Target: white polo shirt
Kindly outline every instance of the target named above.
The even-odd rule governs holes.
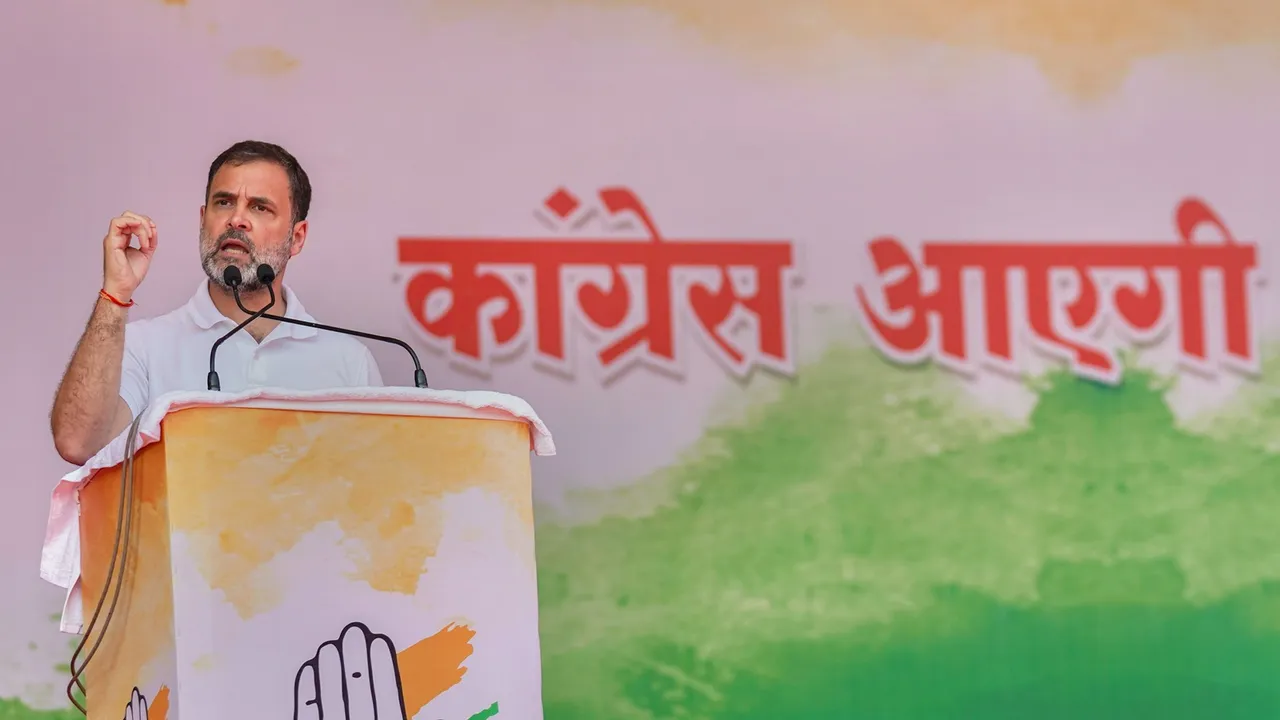
[[[280,322],[260,344],[244,331],[235,334],[219,347],[215,366],[222,391],[235,392],[258,387],[273,387],[296,390],[317,390],[342,387],[381,387],[383,383],[376,362],[367,347],[353,336]],[[216,340],[237,325],[218,310],[210,297],[207,279],[184,306],[160,316],[127,323],[120,393],[135,417],[154,399],[173,391],[206,391],[210,350]],[[282,287],[287,306],[283,317],[315,322],[289,287]]]

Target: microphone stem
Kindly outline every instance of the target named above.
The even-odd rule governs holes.
[[[272,290],[272,302],[256,314],[262,318],[290,324],[298,325],[390,343],[403,348],[410,356],[415,368],[415,386],[419,388],[428,388],[427,379],[416,352],[405,342],[396,338],[331,326],[319,323],[281,316],[265,312],[274,302],[274,293]],[[241,311],[248,313],[252,312],[244,306],[238,292],[234,292],[236,302]]]
[[[234,329],[215,340],[210,350],[209,371],[207,382],[207,390],[221,390],[219,377],[215,369],[215,360],[217,351],[224,342],[258,318],[267,316],[267,312],[276,302],[274,290],[268,284],[269,301],[262,309],[256,312],[251,312],[245,309],[240,301],[238,284],[232,286],[233,295],[235,296],[237,304],[243,312],[249,313],[249,317],[237,325]]]

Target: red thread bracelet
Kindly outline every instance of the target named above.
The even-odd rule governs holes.
[[[126,303],[121,301],[105,291],[105,289],[100,289],[99,293],[101,297],[113,303],[118,306],[127,308],[134,306],[135,302],[132,298]]]

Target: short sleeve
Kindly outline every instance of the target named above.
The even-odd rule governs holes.
[[[143,340],[141,336],[143,331],[136,324],[128,324],[125,329],[125,343],[122,364],[119,395],[125,401],[134,417],[139,415],[149,402],[149,384]]]
[[[363,357],[364,363],[364,377],[361,379],[365,387],[382,387],[384,384],[376,360],[370,351],[362,345],[364,348]]]

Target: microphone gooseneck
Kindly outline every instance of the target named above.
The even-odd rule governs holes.
[[[271,314],[265,312],[276,302],[273,291],[270,303],[261,310],[256,312],[254,316],[285,323],[309,327],[397,345],[406,351],[410,356],[415,368],[414,383],[416,388],[428,388],[428,383],[426,374],[415,351],[405,342],[393,337],[379,335]],[[275,276],[274,270],[267,264],[260,264],[256,270],[258,281],[270,288]],[[233,283],[227,282],[231,286],[237,305],[242,312],[253,313],[244,306],[239,293],[239,282]],[[240,274],[237,269],[237,279]]]
[[[220,381],[215,368],[216,355],[220,346],[232,336],[260,317],[266,316],[266,312],[276,303],[276,297],[271,282],[274,278],[274,273],[268,265],[259,265],[256,275],[261,283],[267,288],[269,295],[269,302],[259,311],[252,313],[243,321],[230,331],[217,339],[213,344],[210,351],[209,370],[207,381],[207,388],[211,391],[221,391]],[[241,271],[233,265],[227,267],[223,273],[223,279],[225,284],[231,287],[238,306],[243,309],[239,296],[239,288],[243,282]],[[267,280],[263,281],[264,274],[268,276]]]

